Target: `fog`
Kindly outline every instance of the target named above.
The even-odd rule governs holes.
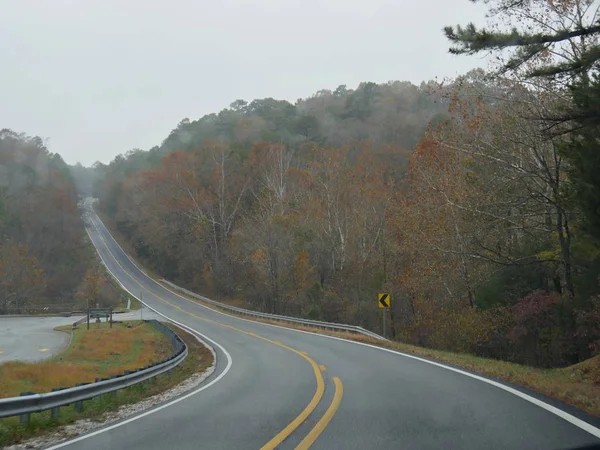
[[[145,1],[140,0],[89,2],[62,0],[43,2],[35,0],[0,0],[0,127],[43,137],[51,151],[60,153],[68,163],[80,162],[88,166],[97,160],[108,162],[116,155],[135,147],[146,149],[159,144],[184,116],[193,119],[226,107],[234,100],[271,97],[293,101],[324,88],[333,89],[342,83],[353,89],[362,81],[408,80],[414,83],[435,78],[452,77],[485,63],[481,58],[449,56],[442,26],[474,21],[482,24],[485,7],[466,0],[426,0],[417,2],[393,0],[297,0],[228,0],[213,2],[195,0]]]

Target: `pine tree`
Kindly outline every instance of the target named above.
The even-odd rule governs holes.
[[[596,119],[600,114],[600,78],[595,74],[589,82],[585,81],[572,86],[573,100],[577,108],[582,112],[589,112],[588,116],[583,115],[574,121],[576,125],[569,141],[564,147],[564,153],[569,161],[569,178],[573,193],[573,197],[583,214],[584,218],[582,222],[585,231],[597,241],[600,242],[600,121]]]

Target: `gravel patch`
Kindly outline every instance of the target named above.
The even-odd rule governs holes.
[[[46,435],[30,439],[18,444],[6,447],[5,450],[20,450],[43,449],[77,437],[90,432],[138,414],[158,405],[169,401],[197,387],[214,372],[216,365],[216,355],[213,348],[197,336],[195,336],[203,345],[209,349],[213,356],[213,364],[203,372],[195,374],[180,383],[172,388],[164,392],[145,399],[138,403],[121,406],[118,410],[108,412],[94,420],[88,419],[79,420],[71,424],[63,426]]]

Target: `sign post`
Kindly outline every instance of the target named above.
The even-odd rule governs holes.
[[[107,322],[109,322],[111,329],[113,324],[112,315],[112,308],[89,308],[87,314],[87,328],[89,331],[89,325],[90,319],[96,319],[99,323],[101,318],[106,318]]]
[[[391,307],[391,295],[388,293],[379,293],[378,298],[378,308],[383,309],[382,314],[382,323],[383,337],[386,338],[386,310]]]

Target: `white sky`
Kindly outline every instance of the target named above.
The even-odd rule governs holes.
[[[272,97],[291,101],[308,96],[323,88],[334,89],[342,83],[353,89],[362,81],[410,80],[414,83],[435,78],[452,77],[485,63],[481,58],[449,56],[442,28],[446,25],[484,23],[485,6],[465,0],[178,0],[0,0],[0,127],[46,138],[50,150],[61,154],[68,163],[80,162],[88,166],[97,160],[107,163],[118,154],[135,147],[146,149],[159,144],[183,117],[196,119],[207,113],[217,112],[239,98],[250,101],[256,98]]]

